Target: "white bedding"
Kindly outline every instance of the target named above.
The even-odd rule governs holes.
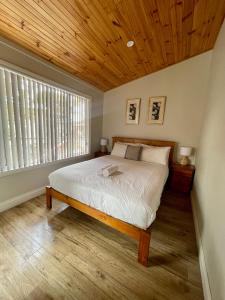
[[[164,165],[140,161],[135,161],[109,155],[65,167],[57,170],[49,175],[50,185],[56,190],[79,201],[99,210],[107,214],[143,229],[147,229],[155,219],[156,213],[160,203],[161,194],[168,175],[168,167]],[[98,170],[109,164],[114,164],[119,166],[119,172],[112,176],[106,178],[102,176],[98,175]]]

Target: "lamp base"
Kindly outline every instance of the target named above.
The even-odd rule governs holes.
[[[100,148],[100,152],[105,153],[109,152],[108,151],[107,146],[101,146]]]
[[[189,164],[189,160],[187,156],[182,156],[180,162],[180,164],[184,166]]]

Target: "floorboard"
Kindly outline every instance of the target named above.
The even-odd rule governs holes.
[[[46,209],[44,195],[31,200],[0,214],[0,300],[16,299],[14,300],[31,299],[43,300],[52,299],[149,299],[155,300],[162,299],[183,300],[188,299],[193,300],[203,299],[202,287],[201,282],[190,199],[181,195],[165,192],[162,198],[162,203],[158,211],[156,220],[153,225],[150,253],[150,267],[146,268],[137,263],[137,242],[109,227],[57,201],[53,201],[53,209],[50,211]]]

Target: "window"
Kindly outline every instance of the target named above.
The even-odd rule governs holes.
[[[8,171],[46,163],[77,156],[84,155],[89,153],[89,127],[90,99],[77,95],[68,91],[61,89],[22,75],[2,67],[0,67],[0,172]]]

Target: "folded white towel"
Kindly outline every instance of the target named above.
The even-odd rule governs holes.
[[[103,175],[103,170],[112,166],[112,164],[109,164],[105,166],[97,171],[98,176],[99,175]]]
[[[113,166],[108,167],[103,170],[102,175],[105,177],[107,177],[114,174],[114,173],[118,171],[118,166],[115,165]]]

